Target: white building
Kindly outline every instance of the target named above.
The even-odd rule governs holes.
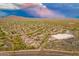
[[[57,34],[55,35],[50,35],[52,36],[48,39],[51,40],[61,40],[66,39],[70,39],[74,38],[74,35],[70,34]]]

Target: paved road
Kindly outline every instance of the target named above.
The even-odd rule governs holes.
[[[42,51],[38,50],[22,50],[20,51],[4,51],[0,52],[0,56],[70,56],[68,55],[74,56],[78,56],[79,55],[79,51],[78,53],[76,52],[67,52],[69,51],[65,52],[67,51],[62,51],[50,50],[40,50]]]

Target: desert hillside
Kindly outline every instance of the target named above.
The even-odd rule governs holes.
[[[43,18],[39,19],[33,19],[14,16],[10,16],[12,17],[8,17],[2,18],[0,20],[0,51],[9,51],[20,50],[35,49],[53,49],[58,50],[73,51],[79,51],[79,20],[77,19],[78,20],[74,19],[41,19]]]

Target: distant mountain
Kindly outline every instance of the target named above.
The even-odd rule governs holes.
[[[68,20],[72,21],[70,20],[76,21],[74,20],[79,20],[79,19],[73,18],[28,18],[20,16],[16,16],[12,15],[13,16],[9,16],[1,18],[3,21],[3,19],[8,20],[6,19],[11,20],[67,20],[70,21]]]

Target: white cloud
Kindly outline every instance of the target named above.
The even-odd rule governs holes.
[[[41,3],[37,5],[41,6],[40,7],[46,8],[46,6]]]
[[[20,9],[20,5],[21,6],[25,4],[28,5],[28,3],[0,3],[0,9]],[[38,6],[44,8],[46,8],[46,6],[41,3],[32,3],[33,6]],[[30,6],[29,5],[29,7],[30,7]]]
[[[41,3],[4,3],[0,4],[0,9],[20,9],[26,12],[28,12],[33,15],[41,17],[49,18],[56,17],[64,17],[64,15],[62,15],[59,13],[53,10],[48,9],[46,6]]]
[[[15,5],[17,4],[7,3],[1,3],[0,5],[0,9],[21,9],[17,6]]]
[[[41,3],[35,4],[32,3],[28,4],[27,3],[21,6],[22,8],[25,12],[30,12],[28,13],[34,16],[38,16],[42,18],[50,18],[59,17],[57,18],[62,17],[64,18],[64,15],[62,15],[59,13],[57,11],[48,9],[46,6]]]

